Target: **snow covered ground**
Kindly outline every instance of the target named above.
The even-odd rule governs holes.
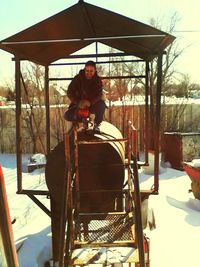
[[[153,207],[156,219],[156,229],[152,231],[147,231],[148,238],[150,236],[151,262],[151,267],[200,267],[199,258],[200,222],[200,201],[193,198],[193,194],[188,192],[190,188],[190,180],[185,172],[172,169],[173,168],[162,168],[160,176],[160,186],[159,195],[151,196],[149,200],[150,206]],[[25,195],[20,195],[16,194],[17,187],[16,176],[16,160],[15,155],[4,154],[0,154],[0,163],[3,169],[11,216],[12,219],[16,219],[13,228],[16,245],[19,250],[18,255],[20,267],[43,267],[45,261],[51,257],[51,235],[50,218],[30,199]],[[23,160],[24,164],[23,173],[24,186],[28,188],[38,188],[46,189],[44,174],[44,169],[40,169],[36,170],[32,173],[26,173],[27,156],[23,156]],[[141,183],[146,185],[151,182],[153,176],[146,174],[140,169],[140,175]],[[45,197],[41,197],[42,202],[49,206],[49,200]]]

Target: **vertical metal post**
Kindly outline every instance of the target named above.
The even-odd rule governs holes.
[[[2,266],[7,267],[19,267],[16,250],[14,242],[14,238],[13,234],[12,227],[9,210],[8,202],[7,198],[5,185],[4,178],[1,166],[0,167],[0,219],[0,240],[1,238],[0,246],[2,243],[3,247],[4,248],[0,247],[0,253],[3,249],[3,255],[0,255],[2,258],[4,265]]]
[[[108,114],[109,122],[112,123],[112,113],[111,98],[111,82],[109,79],[109,90],[108,88],[109,92],[109,103]],[[110,55],[109,57],[109,78],[110,76],[111,67],[110,64]]]
[[[141,202],[141,198],[139,180],[138,170],[137,159],[135,155],[133,157],[133,176],[132,176],[134,187],[135,208],[136,226],[136,234],[138,247],[139,257],[139,266],[141,267],[145,267],[145,260],[144,243],[144,239],[142,223],[142,219]]]
[[[74,153],[75,169],[75,192],[77,200],[76,204],[76,208],[78,213],[80,212],[80,185],[79,168],[79,149],[78,136],[77,127],[74,127],[74,146],[75,144]]]
[[[19,58],[16,57],[15,60],[15,80],[16,100],[16,148],[17,168],[17,191],[19,194],[22,190],[22,142],[21,123],[21,92],[20,73],[20,62]]]
[[[97,58],[98,50],[98,42],[95,42],[96,56],[96,62],[98,62],[98,56]]]
[[[160,143],[160,120],[161,104],[161,100],[162,82],[162,59],[163,55],[161,51],[158,56],[157,67],[157,82],[156,101],[156,114],[155,125],[154,144],[155,153],[154,168],[154,191],[157,192],[158,192],[159,188],[159,161]]]
[[[66,221],[67,221],[68,226],[72,223],[70,222],[71,218],[71,209],[72,211],[71,203],[71,176],[72,178],[71,171],[71,160],[70,153],[71,155],[70,146],[70,139],[69,134],[64,134],[64,138],[65,154],[67,170],[66,169],[65,177],[63,185],[63,189],[61,192],[62,197],[61,200],[61,206],[60,225],[59,246],[59,267],[64,267],[65,255],[65,241]],[[69,259],[69,255],[70,244],[69,246],[70,241],[69,237],[69,233],[67,232],[66,248],[66,252],[67,262]]]
[[[74,245],[74,236],[73,219],[74,219],[72,214],[73,210],[73,206],[72,185],[72,157],[71,138],[73,137],[66,133],[64,135],[65,151],[65,155],[67,167],[67,181],[65,181],[65,190],[64,194],[65,210],[65,217],[64,215],[65,222],[65,226],[67,221],[67,229],[65,246],[63,247],[65,250],[65,255],[64,260],[65,266],[69,266],[70,256],[70,250],[73,249]],[[64,235],[66,230],[64,227],[63,232],[63,237]],[[71,132],[71,134],[75,134],[73,133]],[[64,252],[63,255],[64,257]]]
[[[148,164],[148,155],[149,137],[149,129],[148,131],[149,123],[149,63],[150,62],[146,61],[145,72],[145,136],[144,134],[145,139],[144,146],[145,144],[144,151],[145,159],[145,163]]]
[[[47,66],[45,66],[45,103],[46,119],[46,150],[47,156],[50,152],[50,113],[49,96],[49,67]]]

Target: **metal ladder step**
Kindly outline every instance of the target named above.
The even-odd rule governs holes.
[[[92,246],[110,246],[110,244],[115,244],[115,246],[127,246],[134,245],[135,239],[134,217],[132,212],[113,212],[109,213],[95,213],[91,214],[89,213],[85,214],[83,213],[79,215],[75,228],[77,229],[77,238],[74,242],[75,247]]]

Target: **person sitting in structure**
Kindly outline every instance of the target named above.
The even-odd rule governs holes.
[[[102,97],[103,93],[102,82],[100,78],[97,73],[95,61],[88,61],[85,65],[84,69],[81,69],[79,73],[72,80],[68,87],[67,95],[71,102],[68,109],[64,114],[64,118],[68,121],[67,130],[68,131],[71,129],[73,121],[78,121],[78,117],[77,113],[78,109],[88,108],[90,113],[95,115],[94,122],[94,131],[100,131],[99,126],[102,121],[106,106],[105,102]]]

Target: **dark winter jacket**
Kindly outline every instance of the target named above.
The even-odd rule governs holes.
[[[93,79],[86,79],[84,70],[80,70],[79,74],[74,77],[68,87],[67,94],[68,98],[70,99],[72,103],[77,104],[80,100],[84,99],[88,100],[93,104],[100,100],[102,96],[102,82],[99,76],[98,76],[96,72],[95,75],[91,78]]]

